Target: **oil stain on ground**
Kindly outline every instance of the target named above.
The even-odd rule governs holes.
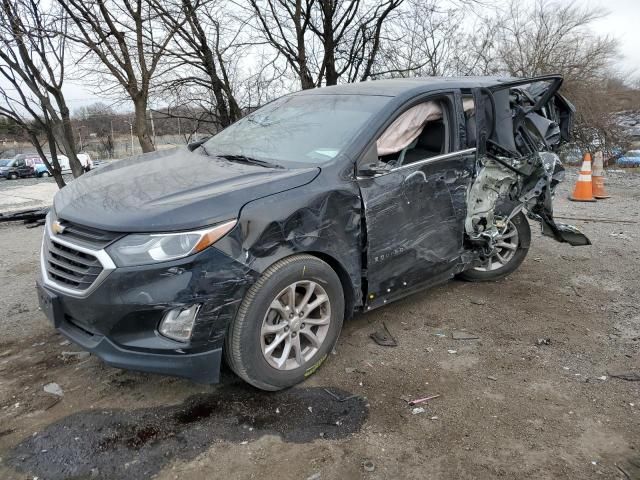
[[[169,462],[177,458],[187,460],[194,458],[216,441],[242,442],[254,440],[266,434],[277,434],[286,442],[302,443],[320,438],[331,439],[343,438],[359,430],[367,417],[366,400],[337,390],[331,395],[321,388],[302,388],[273,393],[259,392],[244,386],[229,386],[219,393],[193,396],[178,406],[130,410],[95,410],[76,413],[48,426],[45,430],[17,445],[6,460],[9,465],[20,471],[51,480],[74,478],[108,478],[131,479],[146,478],[158,472]]]

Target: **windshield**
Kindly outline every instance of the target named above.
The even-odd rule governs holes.
[[[633,151],[629,151],[624,155],[627,157],[640,157],[640,151],[636,150],[631,150]]]
[[[3,167],[8,165],[11,159],[0,159],[0,167]]]
[[[206,152],[211,155],[228,156],[243,156],[287,166],[298,166],[319,165],[329,161],[343,151],[374,113],[378,111],[389,101],[389,97],[358,95],[292,95],[274,101],[235,123],[208,140],[204,145]]]

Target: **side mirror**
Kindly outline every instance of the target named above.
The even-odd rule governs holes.
[[[380,174],[387,173],[390,169],[389,165],[379,160],[376,142],[373,142],[364,155],[360,159],[357,166],[357,175],[363,177],[372,177]]]
[[[194,142],[187,144],[187,149],[188,147],[189,151],[193,151],[200,147],[202,145],[212,137],[209,136],[196,142]]]
[[[388,173],[392,169],[388,164],[383,162],[378,161],[376,162],[361,166],[358,170],[358,175],[362,177],[371,177],[382,174]]]

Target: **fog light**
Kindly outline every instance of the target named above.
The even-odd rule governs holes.
[[[188,307],[182,307],[170,310],[165,315],[159,326],[159,332],[164,336],[182,342],[186,342],[190,339],[197,314],[200,308],[200,304],[196,304]]]

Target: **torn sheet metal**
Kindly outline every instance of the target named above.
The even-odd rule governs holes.
[[[554,152],[565,137],[564,132],[572,118],[573,108],[563,97],[558,100],[554,96],[560,83],[546,81],[510,87],[490,94],[484,89],[474,90],[474,99],[479,110],[475,115],[477,138],[488,138],[479,149],[477,176],[469,188],[465,231],[471,241],[483,245],[484,252],[493,250],[494,244],[511,217],[523,209],[534,219],[541,223],[543,233],[561,242],[566,242],[572,245],[589,245],[589,241],[576,227],[554,223],[552,201],[555,187],[564,178],[564,171],[559,158]],[[509,118],[498,112],[511,112]],[[490,102],[492,109],[485,108]],[[514,142],[504,140],[511,138]]]

